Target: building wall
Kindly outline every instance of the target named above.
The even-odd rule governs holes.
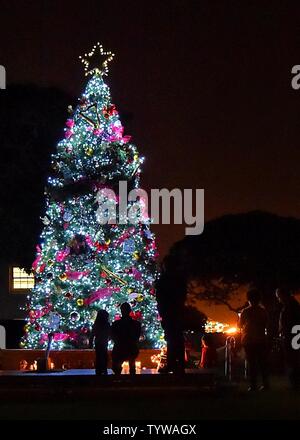
[[[1,263],[0,268],[0,320],[21,319],[25,318],[26,314],[25,311],[21,310],[21,307],[25,305],[27,293],[10,293],[9,272],[9,266]]]

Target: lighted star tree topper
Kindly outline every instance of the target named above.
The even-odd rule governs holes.
[[[52,347],[58,349],[87,347],[90,330],[99,309],[108,310],[111,321],[119,318],[121,304],[128,301],[131,305],[133,318],[140,320],[143,328],[143,347],[160,347],[163,343],[163,334],[158,315],[153,284],[157,274],[157,253],[155,239],[149,227],[151,222],[145,215],[139,201],[129,202],[127,208],[133,208],[137,216],[134,223],[121,224],[117,221],[110,225],[99,221],[99,209],[102,203],[98,195],[106,188],[113,190],[117,197],[106,197],[105,202],[115,208],[119,207],[118,192],[119,181],[126,181],[129,189],[139,187],[142,159],[129,135],[125,135],[116,107],[111,101],[110,90],[103,78],[108,72],[108,64],[115,56],[110,52],[105,52],[98,42],[89,53],[80,58],[84,65],[85,72],[90,78],[76,108],[66,123],[64,139],[59,142],[51,163],[52,171],[46,187],[46,210],[43,219],[44,226],[33,267],[36,283],[27,301],[28,318],[21,346],[28,348],[43,348],[47,346],[49,334],[54,333]]]

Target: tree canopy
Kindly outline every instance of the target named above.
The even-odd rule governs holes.
[[[169,275],[164,277],[172,279],[172,273],[178,277],[177,267],[179,267],[181,276],[186,282],[186,290],[181,289],[181,294],[185,299],[187,294],[194,295],[199,299],[211,300],[212,302],[226,304],[233,310],[230,305],[230,299],[237,293],[240,286],[251,286],[259,288],[263,297],[263,303],[270,308],[274,308],[274,292],[277,287],[284,286],[296,290],[300,288],[300,219],[283,217],[269,213],[258,211],[248,213],[224,216],[206,223],[203,234],[196,236],[187,236],[182,240],[174,244],[170,250],[167,260],[172,262],[165,271]]]

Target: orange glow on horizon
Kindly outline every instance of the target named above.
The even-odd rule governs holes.
[[[227,334],[234,334],[238,332],[238,328],[235,327],[231,327],[224,332]]]

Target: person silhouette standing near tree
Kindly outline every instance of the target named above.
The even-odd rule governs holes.
[[[121,312],[122,316],[121,319],[117,320],[113,323],[111,328],[112,338],[114,345],[112,352],[112,369],[115,374],[121,374],[122,368],[122,364],[124,361],[128,361],[130,374],[135,374],[135,362],[139,352],[138,344],[141,333],[141,323],[130,316],[131,308],[129,303],[123,303],[121,306]]]
[[[185,352],[184,323],[183,319],[184,313],[184,309],[186,298],[186,286],[187,284],[185,272],[182,265],[178,260],[171,255],[165,258],[160,276],[156,283],[156,295],[158,310],[161,318],[161,322],[167,344],[167,366],[160,371],[163,373],[174,373],[180,375],[185,374]]]
[[[278,288],[276,291],[276,296],[282,307],[279,320],[279,333],[282,339],[284,356],[288,371],[288,373],[291,385],[294,389],[300,389],[300,350],[295,350],[292,345],[292,340],[294,336],[292,330],[295,325],[300,325],[300,305],[287,288]]]
[[[241,331],[241,341],[245,351],[249,371],[250,385],[248,391],[255,391],[257,388],[257,384],[258,374],[261,373],[263,384],[260,388],[261,391],[269,389],[269,384],[267,360],[267,331],[268,319],[266,311],[260,304],[261,296],[259,290],[253,289],[247,292],[247,298],[249,306],[242,311],[240,318],[239,324]]]
[[[99,310],[95,321],[92,330],[90,337],[90,345],[91,349],[95,344],[96,362],[95,369],[97,375],[107,375],[108,353],[108,343],[110,336],[110,332],[109,315],[107,311],[103,310]]]

